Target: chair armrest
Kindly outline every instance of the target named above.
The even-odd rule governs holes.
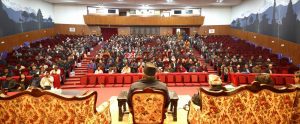
[[[195,104],[191,101],[190,102],[190,103],[188,115],[188,123],[193,124],[200,123],[200,115],[201,111],[200,106],[199,106]]]
[[[86,119],[86,122],[84,123],[93,124],[110,124],[111,122],[110,104],[110,102],[105,102],[103,103],[99,106],[96,108],[96,113],[90,118]]]

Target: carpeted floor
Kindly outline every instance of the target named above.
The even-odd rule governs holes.
[[[97,91],[98,95],[97,102],[97,106],[104,102],[105,101],[110,101],[111,105],[112,124],[128,124],[130,119],[128,114],[125,114],[123,118],[123,121],[119,122],[118,119],[118,110],[117,97],[119,93],[123,90],[127,90],[130,88],[128,87],[107,87],[103,88],[91,88],[71,89],[64,89],[67,90],[92,90]],[[186,124],[187,122],[187,111],[183,109],[183,106],[186,105],[191,98],[192,95],[198,91],[198,87],[169,87],[167,88],[171,91],[175,91],[178,94],[179,98],[177,112],[178,110],[177,117],[177,121],[173,121],[173,116],[172,118],[171,114],[167,114],[167,119],[166,117],[165,123],[170,124]]]

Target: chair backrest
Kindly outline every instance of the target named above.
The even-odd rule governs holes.
[[[132,102],[132,108],[130,108],[131,114],[132,112],[133,123],[136,124],[161,124],[165,121],[164,120],[166,109],[165,110],[166,99],[166,95],[163,91],[155,90],[148,88],[147,88],[143,90],[138,90],[134,91],[132,97],[130,98]]]
[[[247,86],[242,86],[233,91],[222,91],[216,92],[208,91],[202,88],[200,90],[201,94],[202,105],[201,112],[206,114],[201,115],[201,122],[204,123],[266,123],[275,122],[277,123],[282,122],[291,123],[292,119],[294,102],[296,98],[296,94],[299,88],[287,89],[288,88],[281,89],[277,89],[271,86],[265,85],[259,87]]]
[[[62,123],[84,123],[90,120],[90,115],[96,115],[96,110],[97,92],[94,91],[85,93],[83,96],[64,96],[49,92],[50,91],[43,91],[39,89],[32,89],[31,91],[27,91],[21,92],[12,96],[4,97],[0,97],[0,119],[2,123]]]

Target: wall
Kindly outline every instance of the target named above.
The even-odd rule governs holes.
[[[292,42],[300,44],[300,0],[254,0],[250,2],[243,2],[243,4],[233,8],[233,16],[232,14],[233,20],[231,26],[237,29],[241,29],[246,31],[253,32],[270,36],[276,37]],[[258,6],[259,7],[250,8],[254,6]]]
[[[37,30],[42,29],[50,28],[54,26],[53,19],[53,5],[47,2],[36,0],[0,0],[0,18],[1,16],[0,23],[0,37],[2,37],[20,33]]]
[[[13,49],[13,47],[19,46],[23,44],[25,42],[30,42],[46,37],[50,37],[54,35],[54,28],[47,28],[49,29],[34,30],[36,31],[27,32],[14,35],[7,36],[5,37],[1,37],[0,40],[1,45],[0,46],[0,51],[9,51]]]
[[[232,20],[231,19],[231,7],[203,7],[202,10],[202,16],[205,16],[204,23],[204,25],[228,25],[230,24]]]
[[[86,15],[87,13],[87,7],[84,5],[72,5],[58,4],[54,4],[54,22],[57,24],[85,24],[84,21],[83,15]]]

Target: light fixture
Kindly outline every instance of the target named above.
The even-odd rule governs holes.
[[[1,40],[1,44],[4,44],[6,42],[2,41]]]
[[[224,0],[218,0],[215,2],[220,3],[224,2],[222,1]]]

